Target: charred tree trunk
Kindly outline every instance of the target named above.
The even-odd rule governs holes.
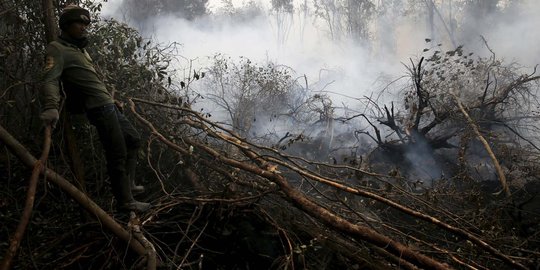
[[[43,13],[45,26],[45,30],[46,40],[48,43],[51,42],[57,38],[58,32],[56,21],[55,19],[54,8],[52,1],[53,0],[43,0],[42,3]]]

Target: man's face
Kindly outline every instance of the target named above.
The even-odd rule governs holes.
[[[65,31],[71,38],[78,39],[84,38],[87,36],[87,32],[86,30],[88,26],[88,25],[82,22],[72,22],[67,28]]]

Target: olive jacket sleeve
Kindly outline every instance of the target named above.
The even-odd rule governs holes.
[[[63,55],[61,51],[58,47],[51,43],[47,46],[46,53],[46,60],[42,76],[42,85],[40,93],[40,98],[42,106],[42,111],[50,109],[59,109],[60,99],[61,101],[60,85],[60,81],[61,77],[64,67],[64,62]]]

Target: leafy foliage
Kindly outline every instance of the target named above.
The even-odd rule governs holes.
[[[149,97],[158,98],[163,95],[166,90],[163,86],[168,75],[167,70],[172,57],[167,52],[167,48],[161,48],[153,44],[151,40],[144,40],[136,30],[114,20],[107,20],[96,24],[90,38],[91,42],[89,47],[91,55],[93,55],[95,64],[104,76],[104,81],[124,95],[129,96]]]
[[[294,97],[300,94],[301,89],[286,67],[281,67],[272,63],[268,63],[265,65],[258,65],[250,60],[242,57],[238,63],[235,63],[229,58],[220,54],[213,57],[214,62],[211,68],[208,72],[207,89],[214,89],[210,96],[213,102],[225,110],[231,120],[234,130],[245,136],[249,136],[259,133],[256,129],[264,127],[257,127],[257,121],[264,123],[275,118],[288,111],[290,106],[296,106],[290,102]]]

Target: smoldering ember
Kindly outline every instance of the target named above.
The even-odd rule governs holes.
[[[539,48],[540,2],[533,0],[268,0],[250,1],[216,0],[125,0],[121,1],[7,0],[0,3],[0,269],[540,269],[540,102]]]

